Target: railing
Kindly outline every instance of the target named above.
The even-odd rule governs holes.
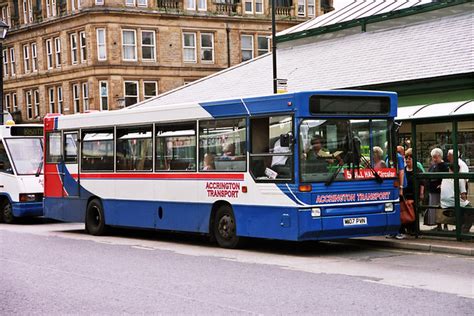
[[[290,6],[276,6],[275,10],[275,14],[277,15],[284,16],[289,16],[291,15],[292,7]]]
[[[158,0],[157,4],[158,8],[167,10],[168,9],[177,10],[181,9],[181,1],[177,0]]]
[[[219,14],[225,14],[230,15],[237,14],[237,9],[238,3],[224,2],[220,2],[218,3],[214,2],[216,12]]]

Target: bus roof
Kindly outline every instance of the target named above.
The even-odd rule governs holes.
[[[85,113],[63,116],[45,117],[45,125],[47,130],[56,129],[69,129],[106,126],[139,124],[145,121],[152,122],[177,122],[186,120],[237,117],[275,113],[293,112],[298,104],[307,104],[310,96],[315,94],[326,95],[361,96],[386,96],[392,100],[392,104],[396,104],[397,93],[390,92],[349,90],[325,90],[323,91],[304,91],[300,92],[251,97],[236,99],[193,102],[169,105],[153,106],[152,101],[146,106],[126,108],[121,110]],[[387,116],[394,117],[396,113],[396,106],[391,111]]]

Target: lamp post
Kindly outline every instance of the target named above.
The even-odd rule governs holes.
[[[9,26],[4,22],[0,20],[0,56],[2,56],[1,60],[0,61],[0,125],[4,125],[4,102],[3,83],[3,57],[4,59],[3,52],[3,41],[6,37]]]
[[[273,93],[276,94],[277,92],[277,55],[276,48],[277,50],[276,41],[276,32],[275,11],[275,0],[271,0],[272,14],[272,59],[273,79]]]

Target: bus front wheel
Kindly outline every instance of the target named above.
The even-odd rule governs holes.
[[[11,203],[9,203],[8,201],[4,203],[1,209],[1,213],[2,213],[0,217],[5,223],[10,224],[14,223],[15,219],[14,215],[13,214],[12,207]]]
[[[220,247],[227,248],[236,248],[240,246],[242,242],[242,238],[238,237],[236,234],[236,223],[234,215],[231,207],[227,205],[222,205],[217,211],[215,217],[213,230],[215,239]]]
[[[106,231],[105,219],[102,204],[98,199],[93,199],[88,205],[86,212],[85,228],[87,233],[97,236],[104,235]]]

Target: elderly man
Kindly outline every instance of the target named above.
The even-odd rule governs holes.
[[[442,159],[443,155],[443,151],[439,148],[434,148],[431,152],[432,163],[428,171],[429,172],[449,172],[448,166]],[[429,201],[429,205],[436,206],[440,204],[441,179],[430,179],[428,183]],[[424,219],[424,225],[430,226],[437,225],[436,230],[442,230],[441,224],[436,222],[436,208],[428,209]]]

